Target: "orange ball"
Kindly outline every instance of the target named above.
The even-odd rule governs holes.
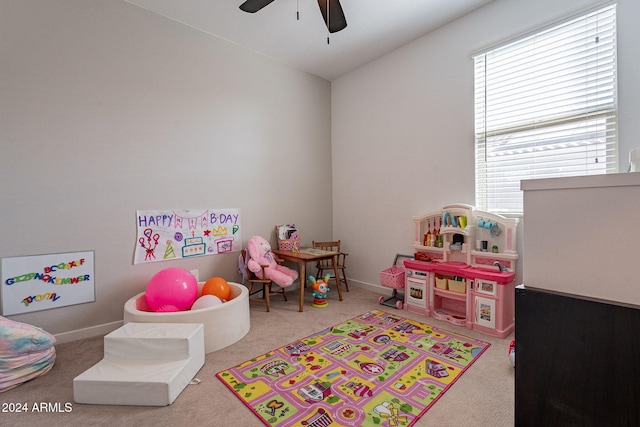
[[[204,285],[202,289],[202,295],[213,295],[225,301],[229,300],[230,294],[230,288],[226,280],[220,277],[214,277],[207,280]]]

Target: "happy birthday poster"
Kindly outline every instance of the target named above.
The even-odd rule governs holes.
[[[208,209],[204,210],[148,210],[136,212],[137,233],[134,257],[134,264],[146,263],[199,256],[228,253],[241,250],[242,241],[241,234],[240,215],[238,209]]]

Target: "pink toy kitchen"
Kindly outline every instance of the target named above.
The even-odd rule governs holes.
[[[413,218],[415,228],[413,245],[415,252],[414,259],[404,260],[405,280],[404,308],[409,311],[429,316],[503,339],[514,330],[515,261],[519,258],[516,249],[516,231],[518,220],[487,212],[476,210],[473,206],[462,204],[445,205],[441,210]]]

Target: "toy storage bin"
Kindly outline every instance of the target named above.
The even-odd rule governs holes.
[[[466,281],[459,281],[452,279],[448,279],[447,281],[448,289],[451,291],[461,293],[466,293]]]
[[[395,265],[391,267],[381,271],[380,274],[380,281],[381,285],[387,287],[395,289],[404,289],[405,283],[405,270],[404,266],[399,265]]]
[[[299,249],[300,245],[300,239],[298,238],[296,239],[288,239],[284,240],[278,239],[278,248],[279,250],[288,251],[294,251],[294,249]]]
[[[443,277],[438,277],[436,276],[435,280],[436,286],[439,289],[447,290],[447,279]]]
[[[295,224],[288,224],[284,225],[276,225],[275,227],[279,250],[288,251],[298,252],[300,247],[300,237],[297,229]]]

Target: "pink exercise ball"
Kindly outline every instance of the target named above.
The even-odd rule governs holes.
[[[197,281],[193,275],[187,270],[179,268],[169,268],[160,271],[153,276],[147,284],[145,295],[146,301],[150,309],[156,312],[172,312],[189,310],[196,299],[198,295],[198,288]]]

